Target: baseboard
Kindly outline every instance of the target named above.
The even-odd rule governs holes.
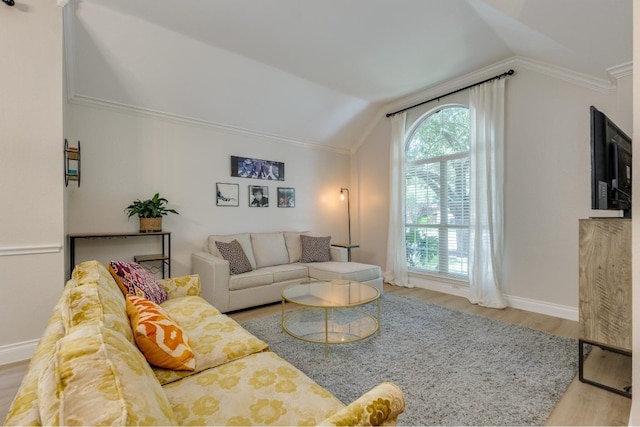
[[[579,321],[579,312],[577,307],[573,307],[556,304],[543,301],[529,299],[516,296],[505,295],[506,300],[509,307],[551,316],[574,321]],[[456,284],[455,282],[441,282],[422,277],[411,276],[410,282],[417,287],[448,294],[467,298],[469,294],[469,289],[467,285]]]
[[[33,354],[34,355],[39,339],[11,344],[3,346],[0,346],[0,365],[4,365],[27,360],[32,358]]]

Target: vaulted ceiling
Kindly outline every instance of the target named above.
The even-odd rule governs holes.
[[[351,150],[382,111],[402,98],[513,57],[522,57],[609,82],[608,70],[632,61],[632,0],[178,0],[76,0],[69,3],[65,17],[68,85],[72,100],[103,103],[304,143],[315,144],[338,150]]]

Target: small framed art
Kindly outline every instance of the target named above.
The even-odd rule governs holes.
[[[295,207],[295,188],[281,187],[277,187],[277,199],[278,201],[277,206],[280,208],[290,208]]]
[[[239,206],[239,184],[221,183],[216,183],[216,206],[230,206],[235,207]]]
[[[249,207],[269,207],[269,188],[266,186],[249,185]]]

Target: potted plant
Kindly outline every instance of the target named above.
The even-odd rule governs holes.
[[[145,200],[138,199],[128,206],[125,210],[129,218],[135,215],[139,216],[139,231],[143,233],[146,232],[157,232],[162,231],[162,217],[170,213],[180,214],[176,210],[167,208],[165,205],[168,201],[168,200],[159,196],[157,192],[151,199]]]

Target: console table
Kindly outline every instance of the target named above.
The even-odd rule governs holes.
[[[75,244],[77,239],[120,239],[150,237],[160,238],[161,244],[161,253],[157,254],[143,255],[134,255],[134,261],[139,263],[156,262],[161,262],[162,266],[161,270],[162,274],[162,278],[171,277],[171,232],[163,231],[158,232],[122,232],[100,233],[76,233],[68,234],[69,242],[69,275],[75,266]]]

